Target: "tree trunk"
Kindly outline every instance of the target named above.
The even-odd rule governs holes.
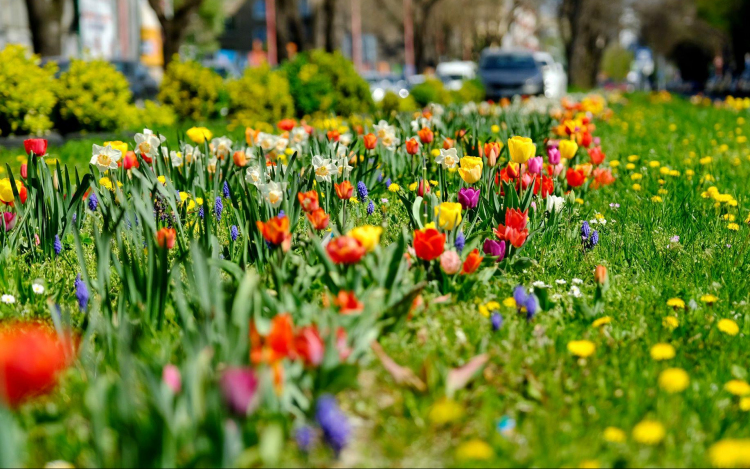
[[[154,11],[162,27],[163,33],[163,46],[164,62],[163,67],[166,69],[173,56],[178,53],[186,34],[188,23],[193,15],[198,11],[204,0],[184,0],[180,6],[176,8],[172,17],[167,19],[161,0],[148,0],[149,4]]]
[[[62,52],[62,28],[63,0],[26,0],[26,5],[34,52],[42,56],[59,56]]]
[[[335,28],[334,30],[335,22],[336,0],[323,0],[323,12],[322,12],[324,24],[324,36],[325,50],[328,52],[332,52],[336,49],[335,38]]]

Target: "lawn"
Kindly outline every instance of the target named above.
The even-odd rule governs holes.
[[[48,149],[48,158],[70,166],[68,173],[29,159],[26,203],[0,181],[0,198],[14,199],[15,226],[2,237],[0,332],[10,345],[0,344],[0,365],[25,370],[0,385],[0,464],[38,466],[61,460],[76,466],[478,466],[533,467],[750,466],[750,352],[748,188],[750,157],[748,113],[726,106],[658,94],[578,98],[564,104],[538,101],[501,106],[457,106],[390,118],[391,126],[364,120],[362,131],[375,137],[356,136],[355,125],[338,119],[317,122],[314,130],[288,121],[288,140],[233,129],[231,151],[216,140],[193,144],[186,128],[162,130],[173,156],[137,155],[138,169],[89,167],[94,139]],[[31,345],[12,330],[31,323],[45,332]],[[47,368],[23,359],[34,350],[51,352]],[[21,150],[0,152],[17,176]],[[215,137],[225,134],[216,122],[209,126]],[[451,169],[452,146],[461,162]]]

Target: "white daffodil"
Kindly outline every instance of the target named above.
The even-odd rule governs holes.
[[[420,117],[410,122],[410,125],[413,132],[417,132],[420,130],[425,127],[430,127],[430,120],[424,117]]]
[[[397,145],[399,144],[400,140],[395,135],[395,133],[388,133],[381,137],[380,136],[380,141],[386,149],[390,150],[394,150]]]
[[[340,144],[348,147],[352,142],[353,138],[351,133],[347,133],[340,135],[339,140]]]
[[[218,159],[224,159],[230,155],[231,151],[232,144],[232,140],[224,136],[220,137],[214,138],[211,143],[211,147],[214,154]]]
[[[170,153],[170,157],[171,163],[173,167],[181,167],[184,163],[184,161],[183,152],[171,151]]]
[[[260,170],[256,167],[249,167],[246,171],[245,180],[250,184],[257,186],[261,183],[261,175]]]
[[[274,148],[275,149],[277,153],[283,153],[286,149],[289,143],[289,141],[287,138],[279,137],[276,140]]]
[[[387,123],[385,120],[380,120],[374,127],[375,132],[379,139],[384,139],[388,135],[395,136],[395,128]]]
[[[261,193],[263,197],[273,208],[277,208],[282,203],[284,195],[284,190],[287,183],[278,183],[273,181],[271,182],[260,186]]]
[[[457,154],[457,150],[455,148],[451,148],[446,150],[441,148],[440,153],[435,159],[436,163],[442,165],[446,169],[455,168],[459,161]]]
[[[0,299],[3,303],[9,305],[13,304],[17,301],[16,300],[14,296],[9,294],[3,294],[1,298]]]
[[[32,290],[35,294],[40,295],[44,294],[45,290],[44,286],[40,284],[36,283],[32,284]]]
[[[106,171],[110,169],[115,169],[118,167],[117,163],[122,155],[122,151],[113,149],[109,144],[105,147],[94,144],[90,164],[97,166],[102,171]]]
[[[185,144],[182,152],[184,159],[185,163],[191,163],[196,160],[200,158],[202,155],[200,151],[197,146],[195,147],[189,144]]]
[[[331,182],[331,176],[337,172],[337,168],[330,159],[323,159],[320,155],[315,155],[312,159],[312,164],[314,169],[316,180],[319,182],[327,181],[325,182]]]
[[[263,151],[267,152],[275,148],[276,144],[276,136],[264,132],[260,132],[257,137],[256,141]]]
[[[292,141],[296,144],[303,144],[309,140],[309,135],[304,127],[294,127],[291,132],[291,137]]]
[[[210,157],[207,162],[207,166],[206,166],[209,173],[214,173],[216,172],[217,158],[215,157]]]
[[[136,143],[135,148],[135,152],[146,158],[153,159],[158,155],[158,149],[163,141],[165,141],[165,137],[158,138],[150,129],[144,129],[143,133],[139,133],[135,135],[134,139]]]
[[[351,172],[353,168],[349,163],[349,159],[346,157],[340,157],[335,162],[337,169],[338,175],[341,177],[347,178]]]

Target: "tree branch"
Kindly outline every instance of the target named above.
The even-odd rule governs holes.
[[[162,7],[160,0],[148,0],[149,4],[155,13],[162,27],[165,27],[168,21],[166,17],[165,13]]]

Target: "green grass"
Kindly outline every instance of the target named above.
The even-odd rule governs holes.
[[[278,286],[269,267],[245,266],[250,273],[260,272],[263,285],[247,293],[214,263],[204,271],[176,265],[197,252],[174,255],[162,329],[145,319],[143,303],[124,304],[137,289],[124,285],[112,261],[124,247],[102,257],[89,226],[82,236],[82,255],[97,291],[113,294],[112,314],[72,315],[75,328],[85,334],[81,357],[53,395],[22,407],[12,418],[25,437],[20,459],[35,467],[60,458],[78,466],[174,464],[183,466],[250,465],[436,466],[575,467],[595,462],[602,467],[701,467],[713,463],[706,452],[715,442],[730,438],[750,438],[750,414],[723,386],[732,379],[747,380],[750,369],[750,269],[747,180],[750,175],[750,146],[736,137],[750,134],[748,113],[695,105],[679,99],[662,104],[637,94],[626,104],[614,104],[610,120],[596,120],[597,133],[617,180],[613,185],[586,192],[582,204],[574,203],[554,228],[531,238],[523,253],[533,260],[526,266],[502,269],[464,294],[452,292],[447,299],[436,280],[423,290],[423,302],[400,325],[386,325],[378,341],[395,362],[410,369],[427,386],[421,391],[397,382],[365,345],[359,371],[351,377],[336,369],[347,386],[337,388],[340,404],[353,425],[353,439],[338,458],[320,443],[309,455],[298,450],[289,434],[303,417],[268,405],[248,420],[231,417],[222,406],[216,377],[227,365],[247,363],[246,332],[233,336],[235,324],[224,317],[246,308],[261,316],[291,310],[297,319],[325,316],[323,269],[313,253],[295,244],[295,257],[282,266],[287,284]],[[53,304],[74,305],[72,281],[81,266],[71,234],[60,258],[34,261],[21,252],[3,254],[2,292],[37,279],[44,279]],[[553,304],[530,320],[504,303],[518,284],[530,288],[535,281],[547,283]],[[397,244],[409,221],[406,210],[394,194],[382,190],[371,197],[386,197],[384,245]],[[605,265],[609,280],[602,313],[595,317],[584,314],[571,292],[575,285],[589,304],[595,295],[594,268]],[[86,171],[93,140],[85,140],[50,149],[49,156]],[[487,365],[463,387],[448,395],[448,373],[483,352],[489,356]],[[172,402],[156,391],[164,363],[179,363],[186,390]],[[33,297],[23,305],[0,306],[0,318],[48,317],[48,300]],[[360,268],[353,282],[369,313],[383,308],[382,292]],[[236,260],[237,246],[229,244],[227,220],[211,233],[221,242],[204,249],[206,258]],[[691,379],[686,390],[671,395],[658,386],[659,373],[668,368],[683,368]],[[645,419],[662,423],[666,437],[657,445],[636,442],[632,428]],[[457,449],[474,438],[490,444],[490,459],[471,461],[456,459]],[[599,245],[586,253],[581,248],[580,225],[599,216],[608,222],[592,225],[600,234]],[[477,307],[491,301],[499,302],[504,324],[496,333]],[[461,414],[438,426],[429,414],[447,399],[454,401]],[[363,204],[350,205],[350,225],[381,224],[381,214],[366,215]],[[596,344],[596,352],[586,359],[573,356],[566,345],[583,338]],[[664,342],[674,346],[677,356],[661,363],[650,358],[651,346]],[[302,389],[325,387],[296,367],[286,369]],[[277,459],[266,457],[276,427],[284,428],[284,445]],[[701,196],[711,186],[737,199],[736,207]],[[741,333],[731,337],[716,328],[720,319],[735,319]],[[620,443],[606,442],[603,431],[610,426],[623,430],[627,439]],[[408,289],[425,275],[415,266],[396,288]],[[18,164],[13,151],[0,151],[0,162]],[[683,299],[687,309],[676,310],[666,304],[671,297]],[[663,324],[665,316],[676,317],[680,326],[673,330]],[[499,422],[515,420],[513,431],[499,432]],[[594,329],[593,320],[606,315],[610,324]],[[712,307],[700,300],[708,293],[719,298]],[[335,389],[336,376],[316,378]],[[739,230],[730,230],[726,215],[733,215]],[[366,324],[355,323],[349,331],[366,330]],[[181,316],[182,301],[190,312],[189,319]],[[227,206],[228,221],[240,215]],[[295,243],[302,243],[303,230],[296,231]],[[120,226],[119,236],[136,236]],[[680,175],[661,174],[664,166]],[[630,155],[639,156],[628,170]],[[195,242],[214,238],[200,234]],[[413,180],[396,181],[405,188]],[[243,141],[240,130],[231,137]],[[143,267],[134,260],[133,272]],[[221,136],[219,123],[211,128]]]

